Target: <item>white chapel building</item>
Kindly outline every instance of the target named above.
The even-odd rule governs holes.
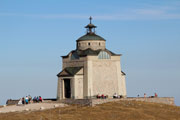
[[[108,95],[108,97],[112,97],[115,93],[124,97],[128,96],[127,95],[126,90],[126,85],[125,74],[126,73],[122,72],[120,61],[121,54],[116,54],[112,52],[106,48],[106,40],[102,37],[96,34],[95,31],[96,26],[91,23],[92,18],[90,16],[90,22],[85,28],[87,29],[87,33],[83,36],[76,40],[76,49],[71,51],[68,55],[64,56],[62,56],[63,65],[62,66],[62,71],[57,75],[58,77],[57,96],[57,100],[70,98],[71,99],[82,99],[93,98],[97,96],[98,94],[100,95],[105,94],[103,95]]]

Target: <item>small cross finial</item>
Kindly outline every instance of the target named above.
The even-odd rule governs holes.
[[[90,34],[88,33],[92,34],[96,32],[95,31],[96,26],[91,23],[92,19],[91,15],[89,18],[90,22],[87,26],[84,27],[87,28],[87,33]]]
[[[91,23],[92,17],[90,15],[89,21],[90,19],[90,25]]]

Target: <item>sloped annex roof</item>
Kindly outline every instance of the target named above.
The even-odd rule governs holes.
[[[62,56],[63,58],[67,58],[68,57],[70,53],[75,53],[79,56],[81,57],[89,55],[98,55],[101,51],[105,51],[108,52],[111,56],[115,56],[120,55],[122,54],[116,54],[107,49],[103,50],[99,49],[100,50],[93,50],[90,48],[89,48],[85,50],[77,50],[77,49],[72,51],[66,56]]]
[[[71,76],[73,76],[80,71],[83,67],[68,67],[64,69],[59,73],[57,75],[58,77]]]
[[[127,75],[122,71],[121,71],[122,75]]]

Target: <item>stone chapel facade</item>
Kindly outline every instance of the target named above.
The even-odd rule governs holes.
[[[64,56],[62,56],[63,63],[62,68],[62,70],[58,75],[57,100],[69,98],[76,99],[80,99],[93,98],[97,96],[98,94],[101,95],[103,94],[112,97],[114,93],[118,93],[116,94],[121,95],[126,98],[126,87],[125,74],[121,69],[120,58],[121,54],[116,54],[107,49],[106,48],[106,40],[100,36],[96,34],[95,35],[95,30],[96,26],[91,23],[91,16],[90,18],[90,22],[85,28],[87,29],[87,33],[83,36],[78,39],[77,40],[76,49],[71,51],[68,55]]]

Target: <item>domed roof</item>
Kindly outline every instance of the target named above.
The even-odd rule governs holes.
[[[91,15],[89,19],[90,19],[90,23],[86,26],[85,27],[87,30],[87,34],[83,36],[81,36],[78,40],[77,38],[77,43],[78,41],[91,40],[101,40],[105,41],[105,39],[100,36],[95,34],[95,28],[98,26],[95,26],[95,25],[91,23],[92,18]]]
[[[87,34],[81,37],[76,41],[92,40],[101,40],[105,41],[105,39],[100,36],[95,34],[96,33],[87,33]]]

